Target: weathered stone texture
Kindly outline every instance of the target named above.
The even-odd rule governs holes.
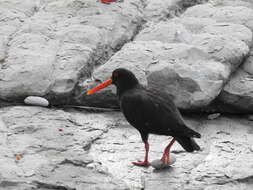
[[[174,97],[174,101],[179,108],[186,110],[200,110],[211,104],[212,101],[216,99],[223,89],[224,85],[229,81],[231,75],[242,63],[247,57],[249,53],[252,40],[251,24],[250,20],[253,20],[253,10],[245,7],[232,7],[228,6],[220,7],[215,7],[210,4],[203,4],[188,8],[182,16],[168,20],[155,23],[151,21],[146,24],[144,29],[135,37],[134,41],[126,45],[118,52],[105,64],[95,69],[91,77],[96,83],[110,77],[111,71],[119,67],[125,67],[133,71],[143,84],[151,88],[162,90],[170,97]],[[103,106],[116,106],[112,93],[108,90],[92,97],[83,97],[82,103]],[[94,82],[89,79],[80,84],[83,89],[87,89],[94,86]]]
[[[1,20],[3,30],[0,34],[0,60],[2,60],[0,72],[0,98],[6,100],[21,100],[30,95],[35,95],[44,96],[50,99],[52,103],[61,103],[73,100],[73,93],[77,84],[81,77],[88,77],[93,67],[97,64],[101,64],[126,42],[132,38],[138,29],[142,22],[142,2],[138,0],[126,1],[122,3],[113,4],[109,6],[92,0],[78,1],[75,0],[65,1],[52,0],[48,1],[34,1],[34,5],[28,2],[24,3],[20,0],[16,0],[15,3],[8,1],[0,4],[6,18]]]
[[[0,148],[1,152],[0,159],[0,189],[74,189],[78,190],[89,189],[128,189],[124,182],[117,180],[109,173],[105,167],[89,154],[89,150],[93,141],[100,137],[104,133],[115,123],[115,119],[111,116],[104,114],[83,114],[75,112],[66,112],[62,110],[58,110],[36,107],[9,107],[0,109]],[[14,155],[22,155],[19,159]]]
[[[202,139],[196,139],[201,148],[201,151],[190,153],[185,152],[177,142],[172,148],[172,153],[177,159],[175,163],[170,168],[163,170],[155,170],[152,168],[141,168],[133,166],[131,162],[138,160],[142,160],[144,155],[144,146],[136,129],[129,126],[124,120],[119,122],[117,127],[112,129],[107,133],[93,145],[91,151],[92,155],[96,156],[106,165],[113,174],[122,178],[133,189],[140,189],[142,186],[145,189],[159,189],[163,190],[172,189],[200,189],[222,189],[226,190],[233,189],[239,189],[250,190],[253,186],[252,182],[253,174],[253,165],[252,158],[253,154],[252,147],[252,130],[253,123],[241,118],[221,117],[211,120],[206,120],[206,117],[198,117],[186,118],[186,123],[202,134]],[[164,148],[170,141],[169,137],[151,135],[149,139],[150,149],[150,161],[161,158]]]

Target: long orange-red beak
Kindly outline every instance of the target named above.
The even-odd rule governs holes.
[[[102,83],[94,88],[90,90],[85,94],[89,95],[92,94],[108,86],[112,84],[112,79],[110,79]]]

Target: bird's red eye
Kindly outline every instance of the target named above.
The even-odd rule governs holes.
[[[118,73],[116,72],[114,72],[113,75],[113,77],[118,77]]]

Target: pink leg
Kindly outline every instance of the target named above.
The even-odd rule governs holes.
[[[140,166],[149,166],[150,164],[148,160],[149,145],[148,143],[145,143],[145,157],[143,162],[131,162],[135,165]]]
[[[170,153],[170,149],[174,143],[175,142],[175,138],[174,137],[165,149],[163,155],[161,159],[163,163],[167,163],[166,164],[170,162],[170,158],[169,157]]]

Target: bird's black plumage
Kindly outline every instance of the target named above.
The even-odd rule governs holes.
[[[172,100],[161,92],[150,90],[142,86],[138,81],[132,72],[122,68],[115,70],[112,75],[113,84],[115,84],[117,88],[117,96],[118,94],[121,109],[128,122],[133,126],[140,132],[143,142],[147,142],[149,134],[166,135],[173,136],[186,151],[191,152],[195,150],[199,150],[200,148],[197,144],[192,138],[200,138],[200,134],[191,129],[187,127],[179,111]]]
[[[150,164],[148,157],[149,149],[148,136],[151,132],[153,134],[164,135],[168,135],[173,136],[173,138],[164,150],[161,160],[164,164],[170,164],[170,150],[174,142],[177,140],[186,151],[190,152],[201,149],[193,139],[193,137],[200,138],[200,134],[191,129],[185,125],[184,121],[180,113],[175,105],[171,99],[162,92],[148,89],[144,87],[140,84],[135,76],[131,71],[121,68],[113,71],[111,78],[105,81],[96,87],[88,91],[86,94],[89,95],[106,87],[112,84],[116,85],[121,109],[127,120],[132,125],[140,132],[142,139],[145,144],[145,156],[143,162],[134,162],[132,163],[138,166],[149,166]]]

